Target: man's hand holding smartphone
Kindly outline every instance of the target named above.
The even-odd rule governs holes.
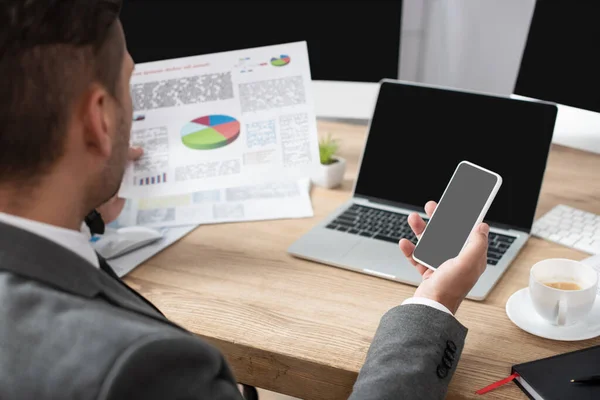
[[[445,262],[434,271],[416,262],[412,257],[415,245],[406,239],[402,239],[399,244],[401,250],[422,276],[423,281],[416,290],[414,296],[426,298],[436,301],[443,305],[455,314],[461,303],[476,283],[487,267],[487,258],[489,226],[482,222],[471,233],[468,243],[458,256]],[[419,239],[427,224],[416,212],[409,216],[408,223],[415,234]],[[430,218],[438,204],[430,200],[425,206],[426,213]]]

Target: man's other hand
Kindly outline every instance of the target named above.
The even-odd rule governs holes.
[[[461,303],[476,283],[484,271],[487,265],[487,256],[489,225],[482,223],[474,229],[469,238],[468,243],[458,256],[445,262],[435,271],[428,268],[416,262],[412,257],[415,246],[410,240],[402,239],[399,244],[401,250],[422,276],[423,281],[416,290],[414,296],[427,298],[438,302],[446,307],[454,314],[458,309]],[[412,213],[408,219],[409,225],[419,239],[426,226],[426,222],[416,213]],[[426,213],[430,218],[438,204],[430,200],[425,206]]]
[[[118,218],[125,205],[126,200],[115,195],[115,196],[98,208],[97,211],[100,213],[105,224],[109,224]],[[133,147],[129,149],[128,158],[130,162],[138,160],[143,154],[143,149],[141,148]]]

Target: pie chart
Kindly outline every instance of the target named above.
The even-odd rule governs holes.
[[[193,120],[185,125],[182,129],[181,134],[183,144],[190,149],[199,150],[208,150],[220,148],[228,145],[236,140],[240,134],[240,122],[234,118],[226,115],[208,115]]]
[[[278,67],[287,65],[290,63],[291,59],[288,55],[281,54],[280,57],[273,57],[271,60],[271,64]]]

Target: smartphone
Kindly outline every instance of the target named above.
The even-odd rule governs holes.
[[[438,204],[418,242],[413,253],[413,259],[424,266],[434,270],[448,260],[458,256],[466,244],[473,229],[482,222],[502,184],[502,179],[500,175],[467,161],[462,161],[458,165]]]

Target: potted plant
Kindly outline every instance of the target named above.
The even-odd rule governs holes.
[[[319,141],[320,159],[320,164],[315,172],[312,180],[315,184],[329,189],[341,185],[344,177],[346,166],[346,160],[336,155],[339,148],[339,144],[337,140],[333,139],[331,135],[328,135]]]

